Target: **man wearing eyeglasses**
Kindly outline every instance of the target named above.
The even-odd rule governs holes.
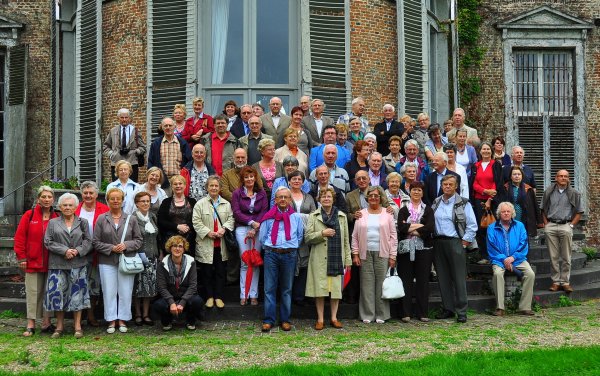
[[[249,104],[245,104],[240,107],[240,116],[234,122],[230,130],[231,134],[232,134],[238,139],[242,138],[250,133],[249,119],[253,115],[252,106]]]

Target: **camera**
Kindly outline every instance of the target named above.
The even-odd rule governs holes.
[[[125,156],[129,153],[130,149],[128,148],[120,148],[119,151],[120,155]]]

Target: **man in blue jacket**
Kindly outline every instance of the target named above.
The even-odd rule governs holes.
[[[535,274],[526,259],[528,252],[528,237],[523,223],[515,220],[515,210],[513,204],[507,202],[503,202],[498,205],[497,214],[498,220],[489,226],[487,232],[487,241],[488,251],[493,271],[492,287],[496,296],[497,306],[494,316],[503,316],[505,312],[504,299],[505,295],[504,280],[504,274],[506,270],[514,272],[520,279],[522,275],[522,292],[519,304],[519,313],[525,315],[535,315],[531,308],[535,278]]]

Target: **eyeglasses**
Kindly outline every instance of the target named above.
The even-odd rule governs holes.
[[[380,195],[378,194],[370,194],[366,197],[371,198],[380,198]]]
[[[363,176],[358,177],[354,178],[358,181],[363,180],[368,180],[368,178]]]
[[[185,248],[183,244],[175,244],[177,245],[172,245],[171,248]]]

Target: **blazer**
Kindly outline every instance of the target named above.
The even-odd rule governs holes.
[[[119,221],[118,227],[116,230],[110,211],[98,217],[94,230],[93,247],[99,254],[99,263],[109,265],[118,266],[120,254],[112,252],[113,246],[120,243],[127,217],[124,212]],[[139,229],[136,216],[130,216],[124,243],[127,250],[123,253],[127,256],[133,256],[141,247],[143,243],[143,238]]]
[[[237,189],[241,187],[241,183],[239,174],[241,170],[241,168],[234,167],[224,172],[220,179],[220,184],[221,188],[220,195],[222,197],[231,203],[233,192]],[[263,179],[258,179],[257,183],[260,189],[263,189]]]
[[[379,257],[384,258],[396,259],[398,243],[396,225],[393,215],[390,214],[383,208],[380,215],[380,224],[379,228],[380,238],[380,242]],[[352,241],[351,246],[352,250],[352,254],[358,254],[361,260],[365,260],[367,253],[367,238],[368,216],[369,216],[368,209],[361,209],[362,215],[355,223],[352,235]]]
[[[246,134],[242,119],[239,116],[234,122],[232,126],[229,131],[238,139],[242,137],[246,136]]]
[[[401,123],[394,119],[391,124],[389,132],[386,124],[385,119],[381,122],[376,124],[373,131],[376,137],[377,145],[377,151],[383,155],[386,155],[390,153],[389,146],[389,139],[395,135],[401,137],[405,130],[403,122]],[[403,142],[401,142],[401,147],[403,147]]]
[[[148,168],[155,167],[160,168],[163,173],[163,176],[166,176],[162,164],[160,152],[160,147],[163,140],[164,136],[159,136],[152,142],[148,156]],[[188,162],[192,160],[191,151],[190,147],[184,139],[181,136],[177,135],[176,136],[180,144],[180,151],[182,155],[182,159],[180,164],[180,168],[183,168]],[[165,178],[163,183],[161,187],[164,189],[170,186],[169,180]],[[207,152],[207,158],[208,156],[208,150]]]
[[[239,147],[244,149],[248,151],[249,140],[249,136],[250,134],[238,138]],[[259,141],[263,139],[273,139],[273,137],[265,133],[261,133],[258,139]]]
[[[350,224],[354,224],[354,213],[363,209],[360,202],[360,191],[358,188],[346,194],[346,200],[348,211],[348,220]],[[382,206],[386,208],[390,205],[387,195],[382,187],[378,187],[379,192],[381,196]]]
[[[183,256],[186,260],[186,267],[182,275],[182,280],[178,287],[178,288],[173,284],[169,283],[169,261],[170,255],[165,256],[163,260],[157,264],[156,281],[158,294],[167,301],[169,305],[175,303],[185,307],[187,302],[195,295],[197,295],[197,270],[195,261],[191,256],[183,254]]]
[[[292,198],[292,202],[291,204],[293,207],[296,213],[303,214],[309,214],[315,210],[316,208],[315,202],[312,196],[309,194],[302,192],[303,196],[303,198],[300,207],[297,207],[296,203],[295,203]]]
[[[73,269],[80,268],[87,265],[88,261],[86,255],[92,251],[92,240],[89,233],[89,225],[86,219],[75,216],[70,232],[67,228],[62,216],[49,221],[44,238],[44,243],[49,252],[49,269]],[[69,260],[65,259],[65,254],[68,249],[77,249],[78,255]]]
[[[262,132],[268,134],[273,137],[274,140],[277,140],[278,136],[283,133],[283,129],[288,127],[291,123],[291,117],[280,113],[280,118],[279,123],[277,128],[275,128],[272,117],[270,112],[262,115],[260,118],[262,122],[263,128]]]
[[[196,246],[195,257],[196,261],[205,264],[213,264],[214,239],[208,238],[208,233],[214,230],[214,211],[210,196],[207,196],[198,201],[193,211],[192,221],[194,229],[196,233]],[[230,231],[234,231],[234,217],[230,203],[221,197],[216,210],[221,221],[217,220],[217,225],[218,229],[224,228]],[[227,261],[228,255],[225,241],[221,238],[220,246],[222,261]]]
[[[137,157],[146,154],[146,145],[137,128],[132,125],[134,129],[133,134],[129,135],[129,141],[127,144],[129,151],[125,156],[121,155],[119,151],[121,146],[121,124],[112,128],[109,132],[103,144],[103,154],[109,158],[111,167],[121,160],[125,160],[134,165],[138,165]]]
[[[323,143],[323,139],[322,134],[319,136],[314,116],[312,114],[310,115],[304,116],[301,123],[304,129],[306,130],[312,141],[313,146],[317,146],[322,143]],[[331,125],[335,125],[333,118],[326,116],[322,115],[321,119],[323,123],[321,130],[325,127]]]
[[[299,164],[298,170],[302,171],[306,176],[308,173],[308,155],[298,148],[298,151],[295,157],[298,160]],[[286,156],[291,156],[292,154],[290,150],[287,145],[283,145],[283,146],[275,150],[275,154],[274,159],[278,162],[282,163]]]
[[[427,177],[425,183],[425,190],[423,200],[426,204],[430,206],[436,198],[442,195],[441,183],[438,190],[437,181],[438,175],[434,169]],[[460,194],[461,179],[460,175],[446,168],[444,176],[451,175],[455,176],[457,179],[457,188],[456,193]]]

